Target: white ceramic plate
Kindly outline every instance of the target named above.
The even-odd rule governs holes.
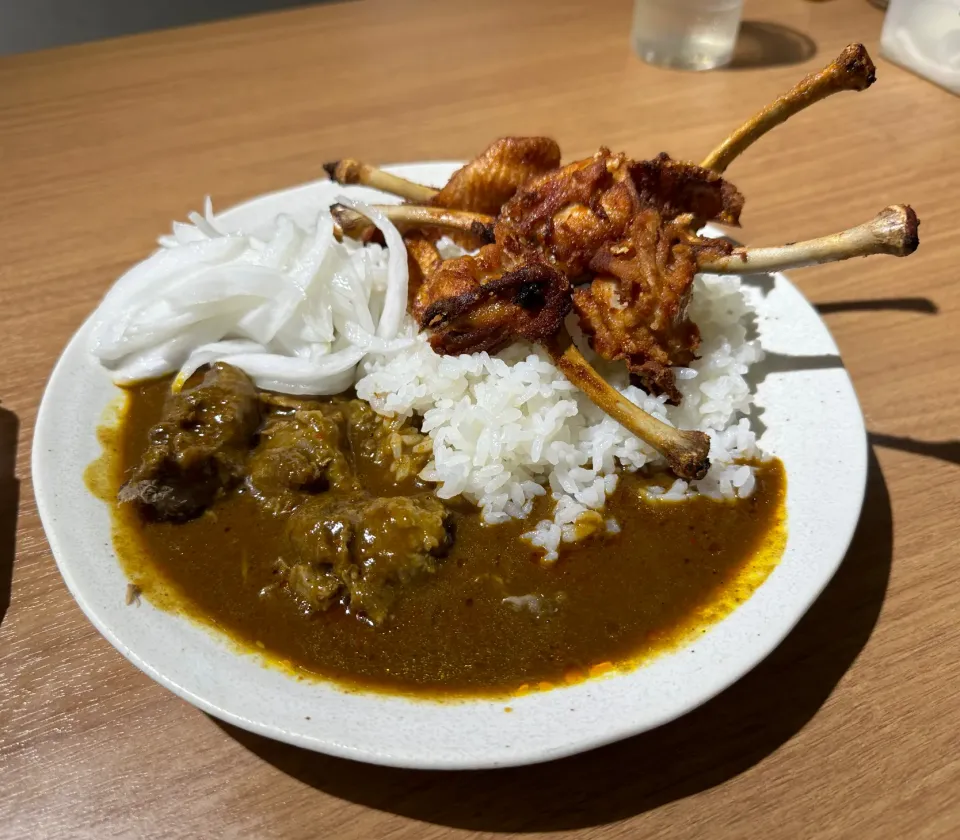
[[[805,613],[835,573],[853,536],[865,489],[867,445],[861,410],[830,334],[815,311],[784,276],[754,278],[747,289],[759,309],[758,328],[763,347],[771,355],[758,386],[764,448],[782,459],[787,471],[788,542],[781,563],[748,602],[687,647],[632,672],[511,699],[512,714],[504,714],[505,703],[487,700],[441,703],[368,693],[346,693],[331,683],[295,680],[236,649],[207,629],[144,603],[139,609],[125,606],[126,581],[113,550],[108,509],[87,491],[82,478],[85,467],[101,453],[94,431],[118,392],[87,350],[88,321],[71,340],[54,370],[40,408],[33,448],[33,477],[39,510],[53,553],[71,593],[98,630],[137,667],[200,709],[239,727],[312,750],[385,765],[424,768],[484,768],[533,763],[572,754],[657,727],[697,707],[733,683],[767,656]],[[318,182],[256,199],[220,215],[225,225],[256,229],[283,211],[306,223],[343,188]],[[394,166],[394,172],[420,182],[443,184],[455,164]],[[370,198],[370,190],[346,190]]]

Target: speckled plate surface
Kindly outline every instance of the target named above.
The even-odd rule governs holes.
[[[68,344],[51,377],[39,411],[33,449],[33,477],[40,514],[57,563],[69,589],[92,623],[122,654],[151,677],[200,709],[239,727],[312,750],[385,765],[424,768],[477,768],[516,765],[549,760],[595,747],[662,725],[701,705],[749,671],[774,649],[812,604],[837,570],[852,537],[863,501],[867,464],[867,443],[861,410],[833,340],[816,312],[784,275],[750,277],[746,290],[758,310],[758,332],[769,358],[755,370],[763,447],[783,460],[788,475],[788,541],[782,561],[753,597],[693,643],[632,672],[511,699],[512,714],[504,714],[504,701],[480,700],[442,703],[376,694],[347,692],[328,682],[298,680],[268,667],[207,629],[144,603],[139,609],[125,606],[126,581],[112,547],[108,508],[89,493],[82,480],[85,467],[101,454],[95,430],[118,393],[107,374],[87,352],[88,321]],[[339,187],[324,181],[261,197],[220,214],[226,226],[259,227],[283,211],[306,223],[338,192],[375,197],[370,190]],[[417,181],[442,185],[455,165],[435,163],[392,167],[392,171]]]

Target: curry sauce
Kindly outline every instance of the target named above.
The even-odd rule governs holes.
[[[205,514],[185,522],[146,521],[129,505],[117,505],[115,495],[146,449],[149,429],[159,419],[170,381],[157,381],[129,389],[118,427],[101,430],[105,456],[88,470],[88,485],[113,504],[116,550],[132,582],[156,606],[186,615],[226,634],[243,647],[297,673],[331,679],[349,688],[405,693],[428,697],[498,696],[575,681],[612,669],[633,667],[707,629],[752,594],[778,562],[785,542],[785,472],[776,459],[758,466],[756,491],[747,499],[720,502],[698,497],[678,503],[651,500],[641,492],[651,478],[624,473],[604,513],[621,527],[562,548],[560,560],[548,568],[520,535],[550,511],[543,498],[530,520],[487,527],[467,504],[455,507],[455,538],[447,555],[394,607],[389,621],[374,627],[338,608],[307,615],[293,599],[269,597],[277,584],[278,546],[283,544],[284,518],[267,515],[251,494],[236,490],[217,501]]]

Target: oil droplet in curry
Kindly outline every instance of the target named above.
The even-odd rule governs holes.
[[[454,504],[455,538],[432,572],[419,576],[393,603],[388,619],[373,627],[342,606],[308,613],[293,597],[276,597],[278,563],[289,513],[270,513],[242,486],[220,497],[205,514],[184,522],[147,521],[132,506],[116,504],[116,492],[145,452],[150,428],[160,419],[171,381],[161,380],[129,388],[118,426],[100,429],[105,455],[87,470],[88,488],[113,506],[115,547],[127,573],[144,597],[156,606],[185,615],[227,634],[238,644],[300,674],[334,680],[346,688],[402,693],[431,699],[510,695],[562,685],[636,666],[687,641],[728,614],[751,595],[779,561],[785,542],[785,472],[777,459],[758,465],[756,490],[747,500],[715,501],[698,496],[680,503],[651,501],[640,492],[651,478],[623,473],[603,515],[620,523],[619,534],[600,533],[562,548],[559,562],[545,567],[529,544],[520,539],[530,522],[485,526],[471,505]],[[389,475],[377,475],[367,463],[362,479],[380,493],[396,484]],[[533,517],[549,513],[543,499]]]

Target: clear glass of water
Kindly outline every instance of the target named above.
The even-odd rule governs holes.
[[[656,65],[691,70],[707,70],[727,65],[732,57],[739,30],[743,0],[634,0],[634,9],[631,39],[634,50],[644,61]]]

